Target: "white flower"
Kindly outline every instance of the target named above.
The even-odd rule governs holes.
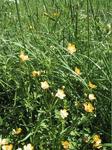
[[[61,99],[65,99],[63,98],[66,96],[63,89],[58,89],[58,90],[55,96]]]
[[[34,150],[34,148],[30,143],[26,145],[24,145],[23,149],[26,150]]]
[[[89,100],[95,100],[96,98],[94,94],[89,94],[88,98],[89,96]]]
[[[8,139],[1,139],[0,137],[0,146],[3,145],[8,144]]]
[[[19,149],[15,149],[18,150],[22,150],[22,148],[17,148]]]
[[[64,119],[68,116],[68,113],[66,109],[61,109],[60,112],[61,117]]]
[[[47,81],[43,81],[45,82],[41,82],[41,88],[44,89],[44,90],[49,88],[49,85]]]

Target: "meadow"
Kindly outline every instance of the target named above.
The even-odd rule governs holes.
[[[112,62],[111,64],[112,53],[112,0],[0,0],[0,149],[3,150],[98,150],[112,150],[112,117],[111,113],[112,107],[111,103],[112,71]]]

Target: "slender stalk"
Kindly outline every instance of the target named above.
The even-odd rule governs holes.
[[[87,55],[89,59],[90,56],[90,27],[89,14],[89,0],[87,0],[87,50],[88,48]],[[88,65],[88,72],[89,70],[89,63]]]
[[[20,13],[17,0],[15,0],[16,10],[19,23],[21,33],[23,44],[24,48],[25,46],[25,42],[24,38],[23,33],[24,32],[22,27],[20,14],[19,11]]]

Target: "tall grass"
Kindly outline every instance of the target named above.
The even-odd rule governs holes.
[[[94,149],[92,145],[91,138],[94,134],[99,134],[102,139],[102,149],[105,150],[111,149],[111,87],[112,72],[111,69],[111,43],[112,23],[111,19],[112,15],[112,0],[68,0],[22,0],[16,1],[1,0],[0,3],[0,53],[0,125],[0,136],[4,138],[8,138],[14,146],[14,149],[21,147],[25,144],[32,143],[36,149],[43,150],[48,150],[63,149],[61,142],[67,140],[72,144],[68,149],[85,150]],[[89,99],[84,95],[87,94],[94,93],[97,99],[93,102],[95,109],[93,113],[84,112],[83,103]],[[65,86],[66,99],[61,100],[55,97],[56,90],[63,87],[61,86]],[[68,43],[74,43],[77,50],[75,54],[71,55],[67,53],[67,47]],[[60,119],[59,112],[63,108],[67,109],[69,116],[64,120]],[[22,50],[25,54],[29,56],[30,60],[23,63],[21,63],[19,56]],[[12,130],[17,128],[22,127],[22,135],[12,135]],[[50,88],[44,91],[41,87],[41,82],[48,81]],[[33,70],[38,70],[42,72],[40,76],[35,78],[31,76]],[[81,72],[81,76],[74,75],[74,68],[76,67],[80,68]],[[88,86],[89,80],[97,86],[96,90],[88,88]],[[87,143],[83,140],[86,136],[89,139]]]

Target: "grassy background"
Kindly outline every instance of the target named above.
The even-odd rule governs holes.
[[[111,46],[112,39],[111,35],[112,29],[112,11],[112,0],[32,0],[20,0],[18,4],[16,0],[14,2],[10,2],[7,0],[1,0],[0,3],[0,117],[0,134],[4,137],[8,137],[17,148],[19,143],[21,147],[22,141],[27,143],[30,142],[34,144],[36,149],[62,149],[60,141],[65,140],[70,140],[73,144],[73,149],[79,150],[83,149],[87,150],[92,149],[91,145],[83,142],[82,137],[86,134],[91,135],[98,132],[102,137],[103,143],[111,143],[111,77],[112,72],[111,57]],[[96,117],[85,113],[82,107],[77,109],[75,106],[75,102],[83,103],[85,100],[84,93],[94,93],[97,99],[94,103],[96,109],[95,113]],[[56,117],[55,113],[63,107],[67,108],[69,112],[69,116],[64,126],[62,124]],[[56,93],[57,89],[65,85],[66,99],[61,101],[52,96],[51,92]],[[71,56],[66,51],[67,44],[71,42],[76,44],[77,52]],[[24,51],[30,57],[30,61],[20,64],[19,57],[20,51]],[[13,137],[11,133],[12,129],[20,126],[23,130],[22,136],[17,137]],[[49,81],[50,88],[47,92],[42,90],[40,86],[40,82],[45,80]],[[31,73],[34,70],[41,70],[46,71],[38,78],[32,78]],[[77,77],[73,72],[74,66],[78,66],[81,70],[81,76]],[[89,89],[87,85],[90,80],[97,85],[97,89],[93,90]],[[109,147],[102,148],[108,150]]]

